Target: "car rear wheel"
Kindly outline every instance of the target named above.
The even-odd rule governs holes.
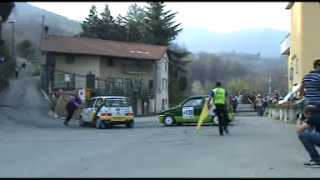
[[[174,125],[174,118],[170,115],[166,115],[164,118],[164,123],[166,126],[170,126]]]
[[[133,128],[134,126],[134,121],[130,121],[126,123],[126,127],[129,128]]]
[[[102,121],[101,122],[100,118],[97,118],[96,123],[96,128],[101,129],[102,129],[106,128],[106,124]]]

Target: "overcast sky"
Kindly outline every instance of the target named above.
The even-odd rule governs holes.
[[[228,2],[224,3],[220,2],[165,2],[167,10],[171,10],[178,13],[175,20],[182,23],[181,27],[198,27],[220,33],[226,33],[251,28],[269,28],[290,31],[290,11],[285,9],[287,2]],[[99,14],[103,11],[105,3],[101,2],[96,3],[94,2],[32,2],[31,5],[35,6],[60,15],[68,17],[70,19],[82,21],[87,17],[92,4],[95,4]],[[112,15],[117,16],[118,14],[125,15],[129,5],[134,2],[107,2]],[[142,6],[146,5],[146,3],[139,2],[138,5]]]

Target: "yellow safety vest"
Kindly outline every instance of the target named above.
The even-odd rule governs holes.
[[[224,105],[225,103],[225,97],[226,99],[225,94],[225,89],[221,88],[217,88],[213,89],[214,94],[213,103],[214,104],[220,104]]]

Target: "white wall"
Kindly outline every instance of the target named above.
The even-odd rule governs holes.
[[[99,56],[74,56],[75,60],[73,64],[67,64],[65,58],[66,60],[66,56],[62,55],[56,55],[55,58],[55,63],[56,69],[64,71],[82,75],[85,76],[89,73],[89,71],[97,77],[100,75],[100,60]],[[86,86],[86,78],[84,77],[80,77],[76,76],[76,85],[75,83],[76,88],[85,88]],[[57,73],[60,73],[58,72],[55,73],[55,78],[57,78]],[[97,81],[96,83],[96,88],[97,86]]]
[[[168,88],[169,78],[169,67],[168,62],[169,60],[167,54],[165,53],[161,60],[156,61],[156,69],[157,77],[156,82],[157,80],[156,98],[156,112],[160,112],[162,109],[162,100],[165,100],[164,109],[167,109],[169,106]],[[163,79],[167,80],[164,83]]]

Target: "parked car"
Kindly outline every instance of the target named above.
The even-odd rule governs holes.
[[[111,127],[115,124],[125,124],[127,128],[133,128],[134,124],[134,118],[133,111],[128,98],[121,96],[98,96],[90,99],[88,104],[81,113],[79,121],[79,125],[82,126],[93,124],[98,128],[104,128]]]
[[[205,102],[209,97],[208,95],[199,95],[195,96],[192,96],[184,100],[182,103],[177,106],[164,110],[159,113],[158,112],[159,122],[165,125],[170,126],[177,124],[177,125],[187,123],[197,123],[199,119],[201,112]],[[203,123],[210,123],[216,125],[218,124],[217,114],[213,116],[209,116],[205,119]],[[227,113],[229,114],[228,123],[230,123],[234,118],[234,113]]]

